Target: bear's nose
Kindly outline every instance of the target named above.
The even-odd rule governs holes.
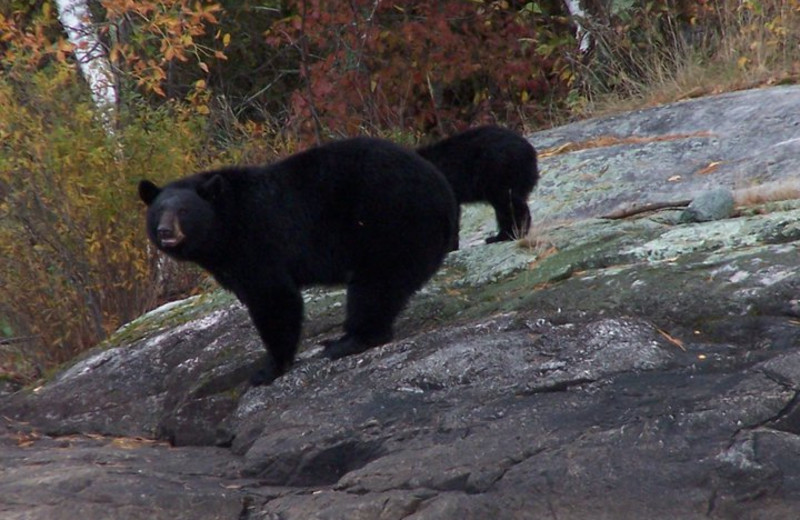
[[[179,230],[172,227],[163,226],[157,227],[157,236],[159,244],[163,248],[173,248],[177,246],[181,243],[183,237]]]
[[[175,235],[172,228],[166,227],[161,227],[161,226],[157,228],[157,235],[160,241],[174,239]]]

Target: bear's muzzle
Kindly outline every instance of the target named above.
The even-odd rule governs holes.
[[[181,229],[177,213],[173,211],[165,211],[162,215],[156,231],[156,235],[159,245],[163,248],[174,248],[184,240],[185,236]]]

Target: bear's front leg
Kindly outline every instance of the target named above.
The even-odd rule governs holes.
[[[303,300],[299,290],[290,286],[278,286],[266,288],[254,288],[246,291],[243,300],[268,353],[262,360],[261,364],[250,379],[251,384],[256,385],[268,384],[286,372],[293,362],[299,344],[303,315]]]

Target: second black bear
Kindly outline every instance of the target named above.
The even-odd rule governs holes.
[[[197,263],[212,274],[222,286],[234,292],[247,309],[269,353],[252,381],[257,384],[269,382],[290,368],[297,350],[303,314],[302,288],[310,285],[347,284],[345,335],[326,345],[325,354],[332,359],[356,353],[391,340],[394,320],[413,293],[435,273],[449,249],[452,236],[456,231],[458,206],[448,182],[437,169],[413,153],[381,139],[357,138],[334,142],[302,152],[266,167],[235,167],[195,174],[160,187],[146,180],[139,183],[139,196],[147,205],[147,232],[153,244],[174,258]]]
[[[524,138],[513,131],[496,126],[490,125],[471,129],[442,140],[431,145],[417,149],[418,154],[434,164],[445,176],[451,184],[459,204],[475,202],[487,202],[494,208],[498,229],[498,234],[487,239],[487,243],[512,240],[524,236],[530,228],[531,220],[527,199],[539,179],[536,149]]]

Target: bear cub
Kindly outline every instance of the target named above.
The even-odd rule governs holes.
[[[520,238],[528,232],[531,222],[527,199],[539,179],[536,149],[524,138],[513,131],[496,126],[490,125],[471,129],[442,140],[431,145],[416,149],[418,154],[432,163],[443,173],[452,186],[458,203],[487,202],[494,208],[498,229],[498,234],[487,239],[486,244]]]
[[[380,139],[352,138],[312,148],[265,167],[233,167],[195,174],[160,187],[145,179],[139,183],[139,196],[147,206],[147,235],[156,246],[174,259],[198,263],[246,306],[268,352],[250,381],[255,384],[268,383],[291,367],[299,344],[303,314],[302,288],[312,285],[347,285],[345,335],[325,345],[325,355],[333,359],[360,352],[392,340],[393,322],[412,295],[437,271],[457,230],[458,208],[451,186],[437,169],[414,153]]]

